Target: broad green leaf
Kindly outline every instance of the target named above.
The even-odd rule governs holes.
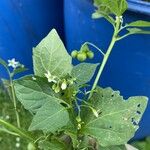
[[[37,130],[41,130],[45,132],[52,132],[52,133],[60,129],[65,126],[66,126],[69,121],[69,116],[68,112],[65,107],[64,107],[55,100],[55,98],[51,99],[53,100],[47,102],[40,108],[38,110],[32,121],[32,122],[29,128],[30,131]]]
[[[73,67],[71,74],[72,77],[76,79],[77,84],[84,84],[90,81],[94,74],[97,66],[99,65],[97,64],[85,63],[81,63],[78,65]]]
[[[90,102],[92,106],[96,109],[100,116],[96,117],[95,117],[93,113],[88,109],[87,111],[83,110],[82,118],[85,123],[83,127],[82,133],[87,135],[91,135],[93,137],[97,139],[101,146],[105,147],[108,146],[119,145],[126,144],[134,135],[139,126],[138,125],[139,122],[144,112],[147,105],[147,97],[140,96],[138,97],[131,97],[127,100],[125,101],[118,91],[114,91],[110,88],[104,88],[106,89],[98,88],[97,87],[97,92],[93,94],[93,95],[89,102]]]
[[[44,79],[38,78],[36,79],[38,80],[33,80],[32,77],[28,77],[27,79],[26,77],[15,81],[14,88],[15,86],[15,92],[18,99],[23,105],[25,108],[26,109],[30,111],[35,111],[42,106],[45,102],[49,101],[58,100],[55,98],[53,98],[54,94],[53,90],[50,88],[50,84],[47,83]]]
[[[67,52],[65,48],[63,43],[57,33],[55,29],[53,29],[35,48],[33,48],[33,59],[34,71],[35,75],[42,77],[44,77],[44,74],[48,71],[50,71],[51,74],[60,77],[67,75],[65,74],[70,74],[70,73],[72,69],[72,59],[70,55]]]
[[[54,140],[56,141],[49,141],[51,142],[45,141],[40,141],[38,144],[40,149],[45,150],[66,150],[66,146],[62,143],[58,141]]]
[[[127,26],[138,27],[150,27],[150,22],[146,21],[138,20],[139,21],[132,22],[128,24],[127,25]]]

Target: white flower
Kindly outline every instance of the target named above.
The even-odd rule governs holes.
[[[120,22],[123,23],[123,16],[116,16],[116,21],[115,21],[116,23],[118,19],[119,20],[120,18]]]
[[[10,117],[9,115],[5,115],[7,116],[5,117],[7,120],[11,118]]]
[[[48,80],[48,82],[52,82],[56,83],[58,81],[54,80],[56,79],[56,76],[52,76],[50,72],[48,70],[46,74],[45,72],[45,75]]]
[[[16,140],[18,143],[20,141],[20,137],[17,137]]]
[[[16,147],[19,148],[20,147],[20,143],[16,143]]]
[[[36,81],[36,79],[33,75],[32,80]]]
[[[65,79],[61,85],[61,89],[64,90],[67,88],[67,84]]]
[[[9,67],[13,67],[15,70],[19,65],[20,63],[15,60],[15,58],[14,58],[10,60],[8,60],[8,65]]]

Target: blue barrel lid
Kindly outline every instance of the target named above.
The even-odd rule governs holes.
[[[145,14],[150,15],[150,2],[147,2],[143,0],[127,0],[128,2],[128,4],[129,10],[141,13]]]

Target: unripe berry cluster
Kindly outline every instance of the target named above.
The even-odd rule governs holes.
[[[77,60],[81,61],[81,62],[86,60],[87,58],[92,59],[94,58],[94,54],[89,48],[87,45],[83,45],[80,50],[81,51],[74,50],[74,52],[73,50],[71,54],[72,58],[76,58]]]

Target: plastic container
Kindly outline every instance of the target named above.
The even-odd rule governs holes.
[[[32,47],[37,45],[43,37],[45,37],[52,28],[56,28],[61,36],[63,36],[63,13],[62,15],[63,9],[63,1],[57,0],[5,0],[1,0],[0,3],[0,57],[5,60],[7,61],[8,59],[15,58],[26,66],[29,70],[29,71],[25,73],[32,73]],[[0,66],[0,77],[7,77],[7,75],[4,69]]]
[[[150,97],[150,35],[133,35],[129,37],[118,42],[115,46],[111,54],[110,58],[102,75],[101,82],[99,83],[102,87],[106,87],[110,86],[116,90],[120,90],[122,95],[126,98],[130,96],[143,95]],[[98,20],[94,20],[90,17],[94,10],[94,8],[90,0],[65,0],[64,10],[65,18],[65,28],[67,47],[69,52],[74,49],[79,49],[81,44],[87,41],[91,42],[99,46],[101,49],[106,50],[109,44],[112,35],[113,29],[111,25],[103,19]],[[125,22],[128,22],[136,20],[145,20],[150,21],[150,3],[133,0],[129,0],[129,11],[125,14],[124,18]],[[136,134],[135,139],[143,138],[150,135],[150,104],[149,102],[148,107],[140,124],[140,128]],[[94,62],[98,62],[102,59],[100,55],[96,51]],[[143,6],[147,7],[147,10],[143,8]],[[144,9],[141,9],[139,14],[139,7]],[[74,62],[77,63],[77,61]]]

